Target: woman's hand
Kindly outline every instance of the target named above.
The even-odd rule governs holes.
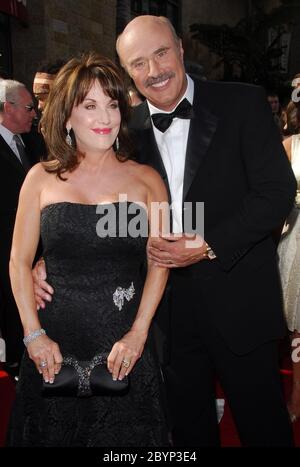
[[[43,335],[38,337],[32,341],[27,345],[27,349],[29,356],[34,362],[39,373],[43,375],[44,380],[51,383],[54,381],[55,375],[59,373],[63,359],[58,344],[45,335]]]
[[[135,364],[142,354],[147,337],[147,333],[138,332],[138,331],[131,330],[126,334],[124,335],[122,339],[115,343],[108,357],[107,361],[109,370],[112,374],[113,380],[121,380],[130,373]]]

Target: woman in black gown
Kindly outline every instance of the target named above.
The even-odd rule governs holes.
[[[128,157],[127,121],[128,115],[127,95],[117,69],[109,60],[92,52],[78,59],[72,59],[61,69],[52,88],[42,120],[43,131],[49,154],[48,162],[38,164],[29,172],[21,192],[14,234],[10,266],[12,286],[22,321],[27,348],[22,363],[15,404],[11,420],[8,442],[11,446],[158,446],[167,445],[165,421],[160,399],[160,371],[147,340],[150,324],[163,293],[167,279],[167,270],[148,262],[147,274],[144,280],[141,270],[146,257],[147,236],[156,236],[164,226],[161,216],[154,216],[150,206],[168,199],[161,177],[150,167],[138,164]],[[79,360],[91,361],[98,354],[107,354],[107,366],[113,379],[121,379],[130,374],[130,390],[125,394],[116,396],[64,397],[46,397],[41,394],[42,379],[51,384],[61,369],[63,358],[70,355]],[[42,238],[48,279],[55,291],[53,300],[43,310],[37,311],[33,290],[31,267],[40,234]]]

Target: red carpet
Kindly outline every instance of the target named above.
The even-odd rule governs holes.
[[[15,394],[15,386],[12,380],[5,372],[0,370],[0,447],[4,446],[7,427],[10,412]],[[223,447],[235,447],[240,446],[239,439],[231,416],[229,408],[225,401],[225,408],[223,417],[220,424],[221,430],[221,441]],[[291,371],[287,370],[282,370],[286,399],[288,399],[291,387],[292,377]],[[297,447],[300,447],[300,419],[297,422],[293,424],[294,430],[295,442]],[[218,397],[223,398],[222,390],[219,387],[218,392]]]
[[[0,370],[0,447],[3,447],[5,442],[6,432],[8,422],[11,408],[14,399],[15,393],[15,385],[11,378],[5,372]]]

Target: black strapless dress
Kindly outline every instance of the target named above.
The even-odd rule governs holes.
[[[62,354],[71,354],[79,360],[90,360],[98,353],[108,353],[114,344],[130,329],[138,308],[143,288],[143,275],[141,271],[145,258],[146,238],[141,236],[135,238],[119,235],[120,227],[116,229],[116,235],[104,238],[97,235],[96,226],[101,217],[96,211],[96,206],[65,202],[61,202],[44,207],[41,214],[41,229],[48,280],[55,292],[51,303],[39,312],[40,321],[48,336],[59,344]],[[22,363],[16,398],[9,429],[8,444],[14,446],[167,446],[166,424],[161,401],[161,383],[159,366],[151,349],[146,345],[142,356],[130,374],[131,382],[129,394],[115,397],[106,396],[85,398],[59,397],[46,398],[41,395],[41,378],[26,351]],[[132,207],[142,209],[138,204],[125,202],[104,205],[115,209],[118,227],[121,209]],[[127,223],[133,215],[128,214]],[[120,290],[125,292],[122,297]]]

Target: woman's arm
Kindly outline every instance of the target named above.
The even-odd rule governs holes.
[[[24,337],[28,336],[41,328],[38,316],[36,304],[34,296],[33,283],[31,271],[33,262],[40,236],[40,195],[45,177],[45,172],[41,165],[37,164],[28,174],[21,189],[13,237],[10,262],[10,275],[12,288],[21,319],[24,330]],[[54,367],[54,362],[59,363],[62,359],[57,345],[45,335],[41,335],[30,341],[27,348],[30,357],[34,362],[39,372],[43,374],[44,378],[50,380],[54,379],[54,372],[59,370],[59,366]],[[40,365],[42,361],[47,362],[47,366],[41,369]]]
[[[159,267],[155,266],[153,262],[148,260],[147,274],[141,299],[136,316],[130,331],[119,341],[113,347],[108,358],[108,367],[112,374],[114,379],[121,379],[131,371],[137,360],[141,357],[148,334],[151,323],[161,299],[167,282],[169,272],[167,268]],[[167,193],[163,182],[158,174],[151,168],[147,166],[145,177],[147,176],[149,185],[147,204],[149,223],[149,240],[163,232],[167,231],[168,225],[163,224],[168,220],[163,216],[151,216],[151,209],[152,203],[164,203],[165,207],[168,206]],[[129,366],[124,366],[124,361],[129,362]]]
[[[287,154],[289,160],[291,161],[291,149],[292,137],[289,137],[283,141],[283,145]]]

